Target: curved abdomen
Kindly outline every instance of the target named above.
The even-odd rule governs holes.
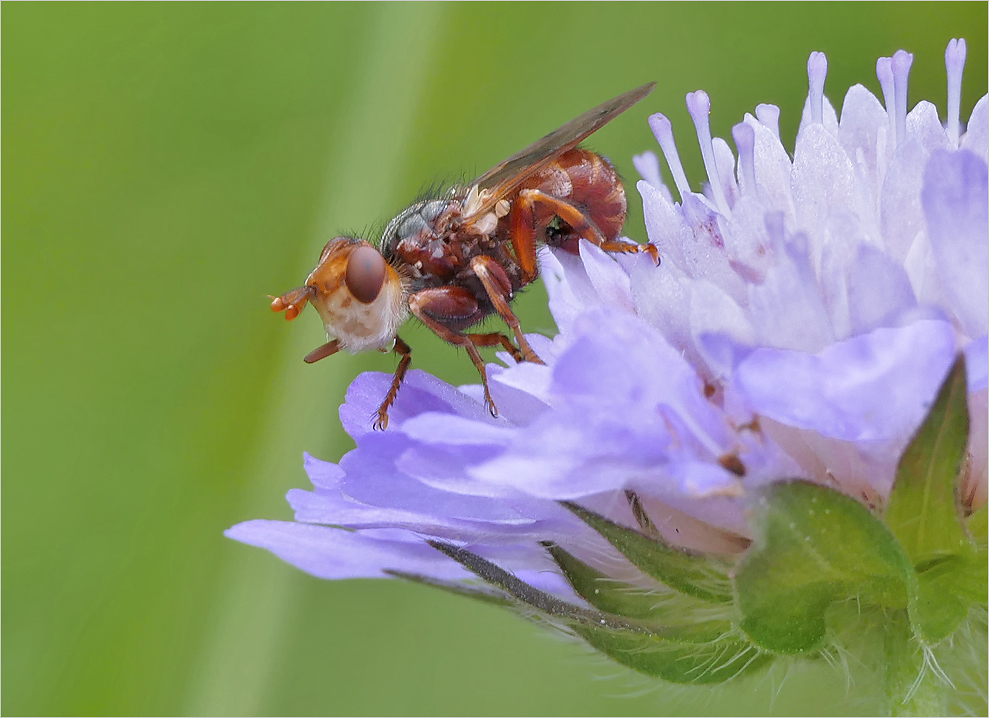
[[[589,150],[576,148],[563,154],[544,170],[524,184],[523,189],[536,189],[568,202],[578,208],[597,228],[606,240],[613,240],[618,236],[625,222],[627,210],[627,203],[623,183],[609,160]],[[566,244],[566,238],[562,237],[555,243],[551,235],[545,238],[551,244]],[[572,248],[564,247],[576,253],[576,245]]]

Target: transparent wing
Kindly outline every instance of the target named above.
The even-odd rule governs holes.
[[[538,140],[520,152],[512,156],[483,174],[473,183],[472,194],[476,189],[481,201],[471,206],[471,216],[480,217],[498,201],[516,189],[530,177],[552,163],[555,158],[574,147],[583,140],[648,95],[657,83],[651,82],[625,93],[588,111]]]

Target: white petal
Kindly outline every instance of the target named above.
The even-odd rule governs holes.
[[[937,110],[933,104],[927,101],[920,101],[906,117],[907,139],[918,141],[928,152],[949,147],[949,141],[946,133],[938,117]]]
[[[879,100],[860,83],[849,89],[844,99],[838,136],[841,144],[849,157],[854,158],[861,156],[864,166],[859,167],[859,171],[864,173],[868,181],[871,197],[878,197],[882,175],[880,171],[885,169],[885,160],[880,164],[879,149],[879,133],[888,126],[888,120],[885,110]]]
[[[761,282],[769,268],[773,263],[775,255],[766,227],[765,216],[766,210],[758,200],[749,196],[743,196],[736,202],[724,237],[726,250],[731,262],[735,264],[735,271],[741,274],[748,282]]]
[[[833,135],[837,135],[838,131],[838,121],[836,112],[828,97],[823,97],[823,125],[817,125]],[[804,132],[808,127],[817,123],[812,122],[810,106],[810,97],[806,98],[802,111],[801,121],[798,131],[798,139],[800,133]]]
[[[824,228],[830,214],[838,213],[859,214],[859,208],[854,166],[835,136],[825,130],[821,125],[811,124],[804,128],[797,139],[792,175],[793,193],[796,209],[796,226],[807,234],[810,240],[812,265],[817,271],[826,239]]]
[[[768,210],[782,211],[790,219],[795,216],[795,212],[791,189],[791,176],[792,164],[788,153],[772,130],[748,115],[744,120],[754,130],[754,171],[759,192],[758,198]]]
[[[735,168],[736,162],[734,154],[725,140],[719,137],[713,137],[713,146],[716,165],[722,188],[729,207],[733,207],[739,195],[739,190],[735,178]]]
[[[746,290],[744,284],[732,268],[725,247],[725,241],[722,226],[727,226],[727,220],[715,211],[697,194],[689,194],[684,198],[683,211],[685,220],[692,231],[692,239],[684,246],[684,255],[689,276],[698,279],[706,279],[719,285],[737,301],[744,302]]]
[[[672,262],[678,265],[680,269],[686,271],[687,267],[682,248],[692,235],[684,222],[679,207],[670,200],[668,194],[664,195],[647,182],[640,181],[636,186],[642,198],[645,223],[649,240],[656,245],[664,263]]]

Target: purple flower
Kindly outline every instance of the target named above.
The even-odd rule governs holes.
[[[227,536],[266,549],[317,577],[335,578],[408,576],[465,586],[476,586],[478,571],[450,558],[460,548],[546,594],[587,610],[545,545],[556,545],[600,573],[662,595],[664,590],[572,510],[574,505],[682,548],[724,557],[737,556],[755,539],[746,512],[756,491],[783,478],[801,478],[839,490],[881,513],[890,495],[899,460],[927,414],[959,351],[967,357],[970,437],[960,499],[968,513],[985,505],[987,490],[987,335],[989,331],[989,267],[986,96],[978,102],[964,132],[958,114],[965,42],[952,42],[946,55],[949,93],[947,123],[926,100],[907,112],[907,78],[913,56],[901,51],[876,63],[885,103],[858,84],[847,91],[839,116],[824,94],[826,59],[815,52],[808,62],[810,88],[792,158],[779,140],[777,107],[762,104],[731,131],[736,149],[709,133],[709,97],[701,90],[687,96],[707,174],[703,193],[692,192],[677,156],[671,123],[659,113],[649,119],[673,178],[673,192],[661,181],[659,159],[651,151],[635,157],[649,240],[659,247],[662,263],[657,269],[647,257],[608,254],[582,241],[579,256],[544,251],[540,265],[560,333],[554,338],[528,336],[545,365],[512,362],[487,368],[499,417],[488,415],[480,386],[453,387],[421,371],[411,371],[391,412],[388,431],[372,432],[371,418],[392,378],[368,372],[353,382],[339,416],[358,446],[335,464],[305,456],[313,490],[288,492],[297,522],[254,520],[232,527]]]

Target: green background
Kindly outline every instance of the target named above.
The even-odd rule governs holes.
[[[807,54],[816,49],[829,54],[828,94],[836,104],[856,81],[878,93],[874,60],[901,47],[916,53],[909,97],[944,104],[943,48],[950,37],[968,38],[963,117],[986,90],[986,4],[546,4],[480,5],[218,4],[4,4],[2,9],[3,673],[3,714],[452,714],[861,713],[875,709],[868,679],[848,686],[844,673],[824,665],[775,674],[713,693],[658,686],[499,610],[394,581],[319,582],[261,551],[222,538],[225,527],[250,517],[291,518],[283,493],[308,484],[301,463],[303,449],[333,461],[352,445],[340,429],[336,411],[347,385],[363,369],[393,370],[393,356],[337,356],[310,368],[300,357],[322,341],[320,324],[311,311],[290,325],[269,312],[266,296],[300,285],[326,239],[342,230],[362,230],[388,218],[434,179],[475,175],[586,109],[648,80],[660,81],[654,94],[591,139],[633,180],[631,154],[655,147],[644,119],[660,110],[673,120],[683,161],[696,188],[703,176],[682,98],[702,87],[713,97],[713,132],[722,136],[760,101],[781,105],[784,141],[791,148],[805,92]],[[416,364],[454,383],[477,381],[471,364],[417,326],[402,333],[416,350]],[[526,329],[553,331],[542,288],[537,286],[518,302]],[[630,186],[630,235],[642,237],[641,204]]]

